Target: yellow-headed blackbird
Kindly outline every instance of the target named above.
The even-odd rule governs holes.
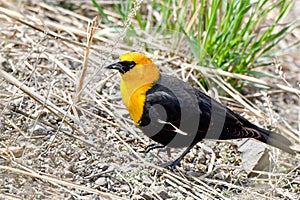
[[[163,146],[174,147],[187,147],[181,156],[174,161],[165,165],[175,167],[196,143],[204,139],[215,139],[222,140],[244,138],[254,138],[260,141],[281,149],[289,153],[294,154],[294,150],[290,149],[291,143],[288,139],[281,135],[261,128],[253,124],[238,114],[214,100],[199,90],[176,78],[168,75],[164,75],[160,73],[158,67],[148,57],[141,53],[135,52],[131,52],[121,55],[118,61],[108,66],[107,69],[115,69],[119,71],[121,76],[120,89],[123,102],[135,124],[141,128],[146,135]],[[157,148],[154,146],[149,149]]]

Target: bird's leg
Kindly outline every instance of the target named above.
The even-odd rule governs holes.
[[[166,147],[159,150],[158,149],[158,154],[157,152],[158,156],[160,152],[166,152],[169,158],[170,156],[171,158],[171,153],[170,149],[172,148],[165,146]]]
[[[145,148],[144,153],[147,153],[154,149],[160,148],[164,148],[165,146],[157,144],[151,144],[149,145]]]
[[[184,158],[186,154],[188,154],[191,149],[192,149],[194,145],[192,145],[188,147],[187,148],[176,160],[172,161],[174,162],[169,162],[161,164],[160,166],[164,168],[169,168],[173,170],[178,165],[180,165],[180,161]]]

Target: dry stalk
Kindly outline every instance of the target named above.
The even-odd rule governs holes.
[[[80,74],[80,78],[79,78],[76,90],[75,97],[73,103],[76,104],[80,101],[80,98],[82,91],[84,80],[84,79],[86,75],[88,60],[88,58],[92,41],[93,40],[93,36],[95,28],[95,24],[96,24],[97,17],[95,17],[91,22],[89,28],[87,38],[86,50],[85,51],[83,64],[81,73]]]
[[[211,75],[215,75],[224,76],[237,79],[243,80],[254,83],[259,84],[272,88],[277,88],[287,92],[292,93],[299,95],[300,95],[300,90],[285,85],[269,83],[261,79],[258,79],[254,77],[246,76],[248,75],[237,74],[229,72],[224,71],[219,69],[214,69],[202,67],[199,66],[195,67],[191,65],[187,64],[189,66],[199,70],[204,74]]]
[[[42,96],[34,91],[11,75],[0,69],[0,77],[4,78],[5,80],[16,87],[20,89],[26,94],[47,109],[61,120],[66,118],[71,120],[76,121],[75,119],[71,114],[67,113],[61,109],[51,102],[47,100]],[[74,130],[83,135],[84,135],[84,133],[77,129],[75,126],[68,122],[68,120],[65,120],[61,122],[64,123],[71,127]],[[94,144],[70,133],[71,134],[66,134],[80,140],[92,146],[94,146]]]
[[[54,178],[49,176],[41,175],[35,172],[29,172],[15,168],[0,165],[0,169],[3,170],[10,171],[17,174],[28,176],[40,179],[43,181],[49,182],[52,183],[52,182],[57,184],[75,189],[80,190],[94,194],[95,194],[107,199],[124,199],[120,197],[115,195],[103,192],[87,187],[79,185],[65,181]]]

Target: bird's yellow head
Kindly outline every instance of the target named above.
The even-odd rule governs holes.
[[[151,59],[141,53],[135,52],[130,52],[121,55],[118,61],[106,67],[106,68],[110,69],[114,69],[119,71],[121,76],[120,89],[122,99],[129,112],[130,115],[135,123],[139,124],[143,113],[144,103],[146,99],[146,93],[155,83],[160,77],[160,73],[157,66],[153,63]]]
[[[118,70],[121,74],[124,74],[132,69],[132,68],[140,66],[144,66],[151,65],[153,64],[152,60],[145,55],[141,53],[137,52],[128,52],[130,53],[125,53],[120,56],[118,61],[106,67],[106,68],[110,69],[114,69]]]

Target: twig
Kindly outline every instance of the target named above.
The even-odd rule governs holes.
[[[293,93],[299,95],[300,95],[300,90],[298,89],[292,88],[288,86],[280,84],[277,84],[269,83],[261,79],[258,79],[254,77],[246,76],[248,75],[237,74],[229,72],[224,71],[220,69],[215,69],[198,66],[191,65],[186,63],[181,64],[199,70],[204,74],[209,75],[215,75],[224,76],[232,78],[239,79],[255,83],[263,85],[269,87],[274,88],[278,88],[283,90],[287,92]]]
[[[65,181],[61,180],[51,177],[43,175],[40,175],[36,173],[29,172],[15,168],[0,165],[0,169],[3,170],[10,171],[14,173],[32,177],[40,179],[44,181],[56,183],[60,185],[61,185],[72,188],[85,191],[94,194],[96,194],[103,197],[103,198],[114,199],[124,199],[120,197],[113,194],[106,193],[101,191],[97,190],[87,187],[79,185]]]
[[[0,77],[2,77],[8,82],[16,87],[20,89],[29,96],[47,109],[61,120],[67,117],[67,118],[71,120],[76,121],[75,118],[70,115],[61,109],[51,102],[46,100],[44,97],[39,94],[35,92],[27,86],[22,83],[11,75],[0,69]],[[85,134],[79,130],[73,125],[66,120],[65,120],[61,122],[64,123],[65,123],[69,126],[74,130],[83,135]],[[89,145],[93,146],[95,145],[85,140],[82,140],[82,138],[76,137],[72,134],[68,134],[68,135],[76,138],[84,142],[89,144]]]
[[[95,26],[97,17],[95,17],[91,22],[88,33],[87,37],[87,41],[86,50],[84,56],[84,60],[83,64],[82,69],[78,83],[75,95],[74,102],[72,103],[77,104],[80,100],[80,96],[82,91],[84,80],[86,74],[87,68],[88,58],[90,50],[91,43],[92,43]]]

